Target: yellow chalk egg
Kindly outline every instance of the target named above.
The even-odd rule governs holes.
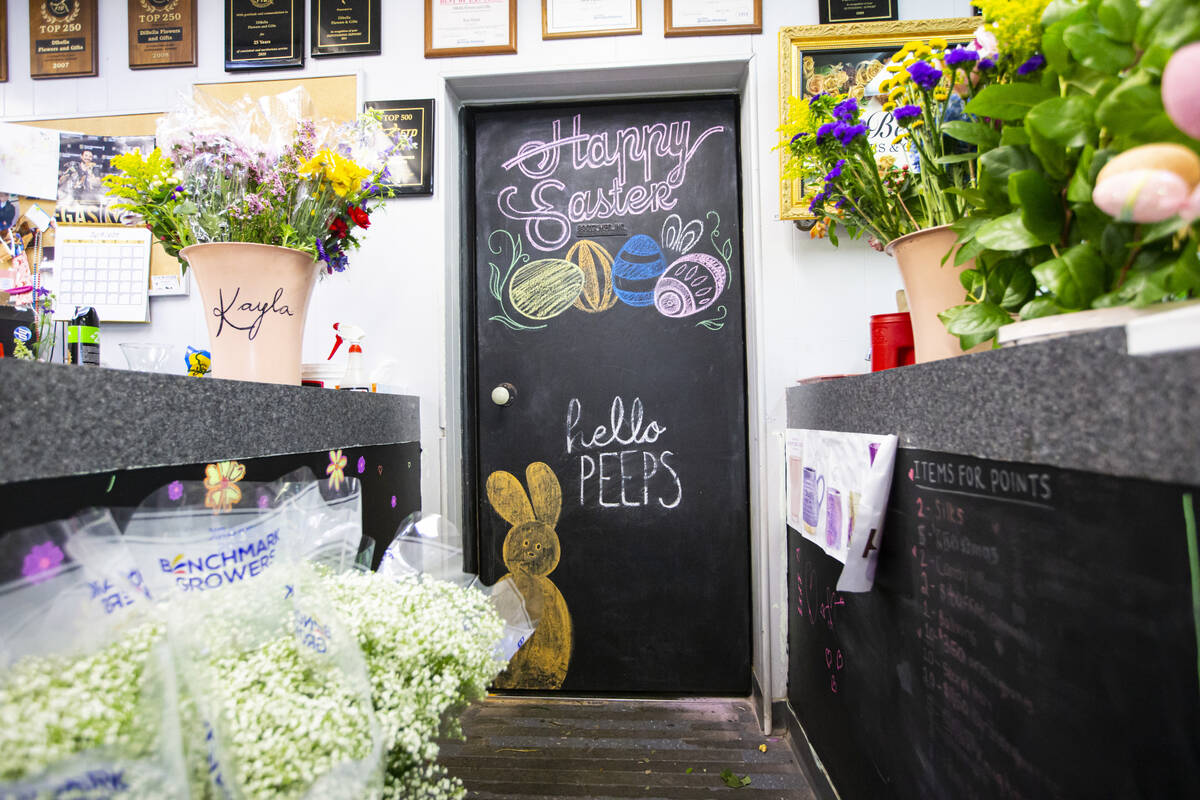
[[[1200,158],[1191,150],[1181,145],[1169,143],[1160,143],[1135,147],[1116,156],[1107,162],[1096,177],[1097,186],[1109,178],[1115,175],[1136,170],[1164,170],[1175,174],[1184,182],[1189,189],[1200,183]]]
[[[512,307],[526,317],[536,320],[546,320],[561,314],[573,304],[583,288],[585,280],[582,270],[570,261],[556,258],[537,260],[523,266],[513,274],[509,287],[509,297]]]
[[[589,313],[596,313],[606,311],[618,302],[613,290],[612,269],[613,257],[602,245],[590,240],[580,240],[569,249],[565,257],[567,261],[577,264],[582,273],[584,281],[581,293],[574,302],[574,307]]]

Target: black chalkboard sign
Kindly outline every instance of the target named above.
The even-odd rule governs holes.
[[[546,657],[529,670],[511,668],[499,687],[599,692],[741,693],[750,690],[749,541],[742,278],[736,97],[698,97],[633,103],[597,103],[480,110],[473,117],[474,210],[471,330],[477,379],[469,390],[477,411],[475,481],[481,575],[489,583],[508,573],[524,577],[562,622],[540,627],[530,650]],[[498,406],[491,393],[508,385],[512,402]],[[555,634],[543,649],[537,640],[547,629]]]
[[[1151,798],[1200,796],[1200,671],[1197,658],[1198,568],[1194,519],[1188,509],[1200,499],[1200,489],[919,450],[899,451],[875,587],[871,594],[840,594],[833,590],[841,567],[793,530],[789,532],[790,613],[789,700],[844,800],[959,798]]]

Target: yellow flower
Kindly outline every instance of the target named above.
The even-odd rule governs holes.
[[[926,58],[932,55],[932,51],[931,48],[925,45],[923,45],[913,52],[919,58]]]
[[[898,63],[903,61],[907,51],[905,50],[900,50],[895,53],[890,57],[890,61],[894,63]]]
[[[891,143],[895,145],[895,144],[899,144],[909,137],[907,133],[902,133],[893,138]]]
[[[906,53],[912,52],[923,46],[923,42],[915,40],[906,43],[903,48],[901,52]]]
[[[890,101],[883,104],[882,110],[886,112],[890,112],[894,110],[896,106],[895,102]]]
[[[899,72],[894,79],[900,86],[907,84],[911,80],[911,76],[906,72]]]
[[[920,127],[924,125],[924,120],[920,118],[917,118],[910,124],[910,128],[915,128]]]
[[[939,87],[934,90],[933,94],[935,101],[944,102],[948,99],[949,91],[945,88]]]
[[[929,44],[932,48],[941,49],[945,49],[948,45],[947,41],[942,38],[934,38],[930,40]]]
[[[214,509],[214,513],[231,510],[232,506],[239,502],[242,497],[241,489],[236,485],[245,475],[245,466],[236,461],[222,461],[215,464],[207,464],[205,473],[204,484],[206,491],[205,506]]]
[[[904,95],[906,90],[902,87],[898,86],[890,90],[887,95],[888,100],[894,102]]]
[[[893,73],[899,73],[904,68],[904,64],[889,64],[885,67],[888,72]]]
[[[297,170],[302,177],[318,176],[328,181],[336,194],[343,198],[360,189],[363,181],[370,175],[370,171],[351,160],[327,148],[323,148]]]

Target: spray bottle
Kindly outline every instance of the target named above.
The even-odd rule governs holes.
[[[338,387],[344,390],[370,392],[371,388],[364,370],[362,362],[362,349],[361,344],[365,337],[365,331],[354,325],[343,323],[334,323],[333,328],[336,333],[336,341],[327,360],[331,360],[345,339],[350,342],[348,354],[346,371]]]

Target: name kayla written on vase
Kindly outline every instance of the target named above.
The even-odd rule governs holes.
[[[656,504],[665,509],[677,508],[682,500],[682,487],[678,474],[669,461],[675,454],[670,450],[652,447],[668,429],[656,420],[646,421],[642,400],[637,397],[631,402],[627,417],[625,401],[616,395],[611,402],[608,426],[599,425],[589,430],[583,426],[583,407],[579,399],[573,398],[568,402],[565,427],[567,456],[578,455],[579,502],[581,506],[594,503],[603,508],[642,507]]]
[[[248,340],[254,340],[258,334],[268,313],[289,316],[294,316],[288,305],[281,303],[284,292],[283,288],[276,289],[270,301],[262,301],[256,302],[244,301],[239,304],[240,288],[238,286],[229,302],[225,302],[222,289],[218,289],[218,305],[213,308],[212,313],[221,321],[215,336],[219,337],[227,325],[234,330],[248,332]],[[231,310],[236,310],[241,321],[247,324],[239,324],[229,317]]]

